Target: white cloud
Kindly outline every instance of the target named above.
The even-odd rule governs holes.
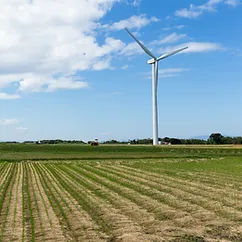
[[[160,40],[156,40],[149,43],[148,42],[148,46],[153,46],[157,51],[159,53],[166,53],[186,46],[189,48],[179,53],[199,53],[204,52],[219,51],[224,50],[223,46],[222,45],[218,43],[206,42],[187,42],[175,46],[170,44],[173,44],[183,39],[184,38],[189,37],[185,34],[179,34],[173,33]],[[143,52],[143,51],[138,45],[136,42],[130,42],[120,53],[126,56],[131,56],[144,53]],[[158,47],[163,44],[168,46],[164,48],[160,48],[156,49],[157,45]]]
[[[16,130],[21,133],[27,133],[28,132],[28,128],[26,127],[17,127]]]
[[[239,5],[240,3],[241,5],[241,1],[239,0],[226,0],[225,3],[233,7],[235,7]]]
[[[189,71],[189,69],[181,68],[167,68],[165,69],[160,69],[159,72],[159,78],[168,78],[172,77],[179,76],[184,72]],[[145,76],[146,79],[151,79],[152,77],[151,78],[151,74],[150,72],[146,72],[144,73],[140,73],[140,74]]]
[[[19,91],[24,92],[44,92],[55,91],[59,89],[77,89],[84,88],[88,87],[88,83],[80,80],[81,79],[74,76],[63,76],[56,78],[50,77],[47,75],[42,75],[36,76],[32,74],[27,73],[21,76],[23,77],[19,83]]]
[[[180,73],[186,71],[190,70],[189,69],[179,68],[165,68],[167,69],[163,69],[159,70],[159,73],[165,74],[174,73]]]
[[[112,92],[111,94],[112,96],[116,96],[122,94],[122,92],[119,92],[115,91],[117,92]]]
[[[104,38],[104,43],[100,44],[97,38],[97,33],[100,27],[100,21],[118,0],[58,0],[60,1],[50,0],[34,1],[30,4],[20,0],[0,0],[0,14],[1,18],[0,25],[0,99],[16,99],[20,98],[21,92],[38,92],[55,91],[61,89],[79,89],[88,87],[87,81],[81,78],[77,78],[76,73],[85,70],[94,70],[113,69],[112,64],[112,59],[115,54],[130,56],[142,53],[141,49],[134,41],[126,45],[120,40],[110,37]],[[149,18],[145,15],[136,15],[126,19],[106,26],[110,29],[115,30],[119,30],[127,27],[131,29],[138,29],[158,20],[154,17]],[[173,43],[184,37],[175,33],[163,40],[163,43]],[[20,92],[9,94],[2,89],[12,87]],[[227,0],[227,4],[232,5],[232,1]]]
[[[181,41],[182,40],[190,37],[185,34],[178,34],[174,32],[173,33],[159,40],[156,40],[144,45],[149,46],[150,51],[154,51],[160,53],[166,53],[174,50],[180,48],[187,46],[189,48],[185,50],[180,53],[197,53],[204,52],[217,51],[224,50],[224,49],[221,44],[217,43],[207,42],[188,42],[175,46],[171,45]],[[131,56],[141,54],[143,53],[143,51],[138,44],[134,41],[130,43],[124,47],[120,53],[121,54],[127,56]],[[166,45],[165,49],[164,47],[160,48],[161,45]]]
[[[186,26],[182,25],[177,25],[175,26],[163,28],[161,29],[165,31],[170,31],[172,29],[179,29],[179,30],[184,28]]]
[[[125,65],[121,67],[122,70],[126,70],[129,66],[130,65]]]
[[[105,59],[102,61],[98,62],[93,65],[93,70],[100,71],[98,70],[109,69],[114,69],[114,67],[112,67],[110,63],[111,63],[111,58],[107,58],[109,59]]]
[[[168,69],[163,69],[159,70],[159,76],[160,78],[164,78],[176,76],[179,76],[182,72],[189,71],[189,69],[179,68],[166,68]]]
[[[111,30],[121,30],[125,28],[132,29],[139,29],[146,26],[151,23],[159,21],[156,17],[147,18],[145,14],[141,15],[138,16],[136,15],[130,17],[130,18],[116,22],[110,25],[106,25],[104,26]]]
[[[113,134],[110,132],[104,132],[99,134],[102,136],[105,136]]]
[[[141,4],[142,0],[132,0],[132,5],[135,6],[139,6]]]
[[[0,73],[0,88],[4,88],[8,87],[10,83],[15,83],[13,82],[18,83],[20,80],[19,75],[17,74],[9,74],[3,75],[5,74],[1,75]]]
[[[196,18],[202,14],[202,11],[196,8],[194,8],[194,5],[190,5],[190,9],[188,9],[184,8],[176,11],[175,14],[177,16],[187,18]]]
[[[216,43],[206,42],[189,42],[181,45],[175,46],[169,46],[166,48],[164,48],[160,49],[160,52],[166,53],[182,47],[186,46],[189,48],[185,50],[179,53],[185,53],[200,53],[204,52],[219,51],[223,50],[223,48],[220,44]]]
[[[84,88],[88,87],[88,83],[87,82],[79,81],[74,81],[70,78],[62,78],[57,80],[55,79],[54,78],[50,84],[49,83],[48,89],[49,91],[53,91],[59,89],[77,89]]]
[[[175,15],[179,17],[190,18],[196,18],[202,15],[203,13],[208,12],[212,12],[216,11],[216,8],[218,4],[223,3],[230,6],[235,7],[239,5],[241,3],[240,0],[208,0],[205,4],[201,5],[198,5],[190,4],[189,8],[185,8],[177,10],[175,13]]]
[[[8,100],[15,99],[19,99],[20,97],[20,95],[14,94],[0,93],[0,99]]]
[[[216,43],[206,42],[190,42],[188,43],[184,43],[183,46],[188,46],[188,49],[184,50],[184,53],[194,53],[203,52],[218,51],[223,50],[223,48],[220,44]]]
[[[16,124],[20,122],[20,120],[16,119],[0,119],[0,126],[6,126]]]
[[[136,42],[132,42],[128,44],[127,45],[121,52],[121,54],[127,56],[131,56],[136,54],[140,54],[144,52],[143,51],[140,47]]]
[[[185,34],[181,34],[173,33],[165,37],[160,40],[156,40],[152,42],[151,43],[151,44],[156,45],[169,44],[177,42],[182,39],[187,37],[187,35]]]
[[[42,91],[50,91],[67,88],[72,89],[88,87],[86,82],[76,81],[74,77],[76,72],[90,69],[97,70],[111,68],[112,55],[120,51],[120,49],[125,47],[125,44],[119,40],[113,38],[107,37],[103,45],[99,44],[96,38],[96,34],[99,26],[99,22],[103,16],[107,13],[118,0],[92,0],[88,1],[84,0],[58,0],[60,1],[51,0],[33,1],[30,5],[26,1],[16,0],[0,0],[0,14],[1,18],[0,25],[0,88],[5,88],[15,82],[19,85],[19,91],[33,92]],[[19,98],[19,95],[10,95],[2,92],[0,98]],[[143,16],[140,23],[136,26],[143,26],[146,18]],[[58,72],[63,78],[54,78]],[[154,19],[147,20],[146,21],[153,21]]]

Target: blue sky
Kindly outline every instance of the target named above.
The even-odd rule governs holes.
[[[0,140],[17,140],[62,139],[91,140],[96,137],[102,140],[117,139],[152,138],[151,67],[147,63],[148,58],[124,30],[125,26],[155,54],[160,55],[181,46],[189,46],[188,50],[160,62],[159,71],[158,101],[159,109],[159,137],[173,137],[186,138],[218,132],[227,135],[242,136],[242,94],[242,34],[241,30],[242,18],[242,5],[240,0],[180,0],[151,1],[147,0],[68,0],[32,0],[0,0]]]

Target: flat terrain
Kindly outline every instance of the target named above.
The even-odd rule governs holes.
[[[38,145],[0,144],[0,241],[125,241],[129,242],[142,241],[242,241],[242,151],[241,147],[223,146],[177,146],[163,147],[141,146],[103,146],[95,147],[76,145]]]
[[[132,146],[124,145],[101,145],[97,147],[94,147],[86,145],[52,145],[20,144],[0,144],[0,160],[16,161],[26,160],[63,160],[70,159],[68,160],[85,159],[112,159],[125,158],[129,159],[140,158],[162,158],[169,157],[173,158],[186,157],[209,157],[232,156],[242,156],[242,146],[237,146],[227,145],[223,146],[205,145],[188,145],[184,146],[180,145],[164,146],[159,146],[155,147],[150,145],[130,145]]]

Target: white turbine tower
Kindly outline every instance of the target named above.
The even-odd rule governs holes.
[[[158,121],[157,102],[157,95],[158,75],[158,63],[159,61],[164,59],[175,54],[188,48],[189,47],[184,47],[173,51],[169,53],[164,54],[157,58],[153,55],[151,51],[146,48],[127,28],[124,29],[128,32],[128,33],[139,45],[144,51],[147,54],[151,57],[153,58],[147,62],[149,63],[147,64],[152,64],[152,99],[153,119],[153,145],[158,145]]]

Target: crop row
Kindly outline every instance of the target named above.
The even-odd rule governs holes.
[[[235,197],[231,191],[226,198],[223,192],[219,189],[204,186],[203,184],[189,182],[184,179],[176,178],[169,176],[164,177],[160,176],[155,178],[150,174],[139,174],[141,170],[132,171],[122,166],[95,166],[88,164],[77,165],[73,163],[68,165],[64,164],[45,164],[46,169],[62,184],[63,188],[69,191],[71,195],[76,199],[83,208],[101,228],[103,232],[114,237],[121,235],[114,229],[119,226],[119,222],[112,218],[111,211],[115,214],[125,215],[126,224],[136,224],[136,232],[141,236],[142,232],[149,233],[152,224],[154,229],[158,227],[166,227],[168,230],[176,227],[176,232],[181,233],[185,225],[191,232],[196,224],[200,225],[205,222],[212,224],[226,223],[227,220],[236,223],[241,220],[241,208],[240,197]],[[110,207],[108,220],[104,215],[103,207]],[[168,231],[162,231],[163,234]]]
[[[238,241],[242,236],[239,226],[242,220],[242,207],[241,182],[240,177],[217,173],[208,173],[200,171],[187,171],[183,170],[173,171],[166,168],[155,170],[154,162],[150,167],[138,165],[134,166],[127,162],[101,162],[89,161],[73,162],[40,162],[0,163],[0,241],[85,241],[168,241],[180,236],[218,240],[224,239]],[[218,233],[219,228],[227,228]],[[224,187],[225,183],[230,186]]]

